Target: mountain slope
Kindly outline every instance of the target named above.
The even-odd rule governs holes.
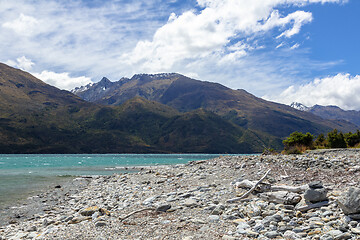
[[[0,153],[171,153],[175,152],[182,153],[198,152],[211,153],[244,153],[261,152],[264,145],[280,147],[281,143],[279,139],[263,133],[244,129],[211,112],[203,110],[197,110],[183,113],[173,108],[154,101],[150,101],[140,97],[134,97],[117,106],[103,106],[87,102],[66,91],[62,91],[46,84],[23,71],[0,64]],[[107,80],[103,79],[104,84],[112,85]],[[138,83],[142,85],[143,79]],[[106,90],[106,85],[101,88]]]
[[[124,78],[119,81],[114,83],[110,89],[100,97],[90,97],[89,90],[76,93],[81,97],[87,95],[89,101],[107,105],[118,105],[135,96],[139,96],[162,103],[175,108],[182,112],[192,111],[198,109],[205,109],[221,116],[225,119],[243,128],[253,131],[263,132],[281,138],[288,136],[291,132],[296,131],[309,132],[316,134],[329,131],[335,128],[344,131],[355,130],[356,126],[346,122],[325,120],[310,113],[299,111],[285,105],[267,101],[256,97],[243,90],[232,90],[220,84],[196,80],[177,74],[173,73],[171,74],[161,74],[149,75],[145,74],[135,75],[130,79]],[[93,88],[102,86],[94,84]]]

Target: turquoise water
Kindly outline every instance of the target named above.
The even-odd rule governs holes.
[[[19,155],[8,155],[0,154],[0,204],[13,203],[26,197],[45,187],[62,183],[72,177],[84,175],[109,175],[126,171],[123,167],[142,166],[177,164],[181,164],[196,160],[204,160],[213,158],[219,156],[214,154],[87,154],[63,154]]]

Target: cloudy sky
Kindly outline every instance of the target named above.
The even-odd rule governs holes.
[[[104,75],[113,81],[139,73],[177,72],[196,79],[217,82],[234,89],[244,89],[260,97],[287,104],[297,101],[309,106],[316,104],[327,105],[337,105],[343,108],[360,110],[360,46],[360,16],[360,0],[354,0],[139,0],[133,1],[125,0],[0,0],[0,62],[25,70],[52,85],[69,90],[75,87],[99,81]]]

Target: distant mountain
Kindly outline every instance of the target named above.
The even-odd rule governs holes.
[[[139,74],[135,75],[131,78],[124,78],[111,84],[110,88],[104,90],[102,83],[95,84],[82,91],[74,92],[80,97],[89,101],[105,105],[119,105],[131,98],[138,96],[167,105],[176,109],[181,112],[187,112],[199,109],[204,109],[220,116],[224,119],[245,129],[263,133],[279,138],[283,138],[295,131],[310,132],[315,134],[327,132],[335,128],[344,131],[355,130],[356,126],[347,122],[325,120],[310,113],[296,110],[293,108],[285,105],[267,101],[252,95],[244,90],[233,90],[217,83],[195,80],[176,73],[169,73],[167,74]],[[101,90],[101,94],[97,93]]]
[[[103,106],[85,101],[73,94],[48,85],[26,72],[10,67],[4,64],[0,64],[0,153],[176,153],[246,153],[261,152],[264,146],[272,146],[276,148],[282,148],[280,139],[265,133],[245,129],[209,111],[200,109],[183,113],[169,106],[140,97],[130,98],[118,106]],[[100,96],[102,91],[110,91],[112,85],[110,81],[104,78],[101,82],[87,86],[89,93],[93,89],[92,96]],[[122,84],[130,80],[123,80]]]
[[[300,103],[292,103],[290,106],[300,110],[312,113],[325,119],[334,120],[344,120],[354,124],[360,127],[360,111],[350,110],[344,110],[336,106],[327,106],[315,105],[312,107],[307,107]]]

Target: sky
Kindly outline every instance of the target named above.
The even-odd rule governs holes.
[[[347,110],[360,110],[360,71],[358,67],[360,60],[360,14],[360,0],[142,0],[16,0],[0,0],[0,62],[29,72],[40,79],[59,88],[68,90],[100,80],[104,76],[114,81],[140,73],[149,73],[176,72],[200,80],[217,82],[233,89],[243,89],[259,97],[286,104],[297,102],[310,106],[317,104],[322,105],[336,105]]]

